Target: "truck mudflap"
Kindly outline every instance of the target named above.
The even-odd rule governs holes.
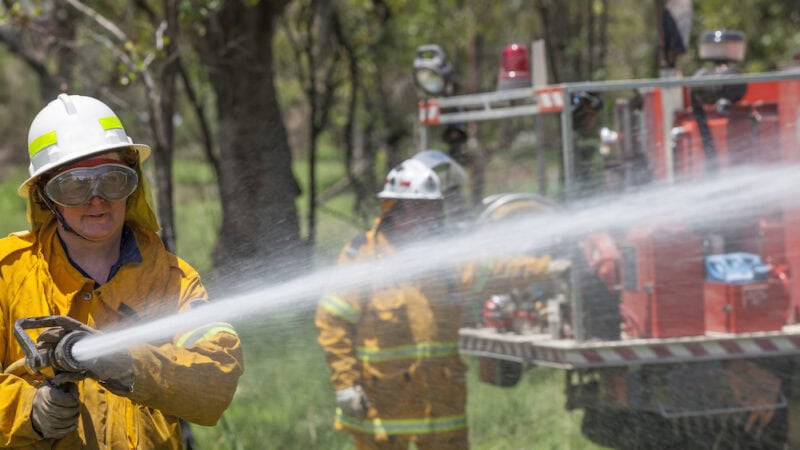
[[[523,363],[530,365],[539,365],[567,369],[618,367],[637,365],[662,364],[800,355],[800,325],[787,325],[782,331],[739,333],[707,333],[702,336],[667,338],[625,339],[614,341],[593,341],[578,342],[572,339],[554,339],[548,334],[530,334],[522,335],[509,332],[502,333],[490,328],[461,328],[460,333],[460,353]]]

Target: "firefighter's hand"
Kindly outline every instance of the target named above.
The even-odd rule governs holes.
[[[88,374],[88,376],[98,381],[105,387],[115,394],[124,396],[129,394],[133,391],[134,378],[132,357],[126,349],[117,353],[106,355],[84,362],[83,364]]]
[[[336,399],[337,405],[345,415],[358,418],[364,418],[370,405],[362,386],[356,385],[348,388],[336,391]]]
[[[44,438],[50,438],[57,439],[62,438],[77,428],[80,404],[77,386],[73,383],[67,383],[57,387],[45,384],[38,388],[33,398],[31,414],[31,419],[34,429]]]
[[[549,262],[548,267],[548,274],[561,274],[568,270],[571,266],[571,261],[567,259],[554,259]]]
[[[36,347],[40,353],[48,353],[54,350],[62,339],[68,334],[68,331],[61,327],[53,327],[42,331],[38,337]],[[66,383],[72,383],[80,380],[85,377],[83,373],[75,372],[57,372],[51,382],[52,385],[59,386]]]
[[[120,395],[129,394],[132,390],[134,378],[132,361],[128,350],[123,351],[80,362],[81,366],[86,375],[98,381],[113,393]],[[56,346],[68,332],[59,326],[44,330],[38,337],[37,348],[41,351]],[[55,376],[56,385],[61,381],[73,381],[83,377],[76,374],[62,373]]]

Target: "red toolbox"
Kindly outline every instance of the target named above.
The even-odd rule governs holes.
[[[622,275],[623,289],[620,310],[623,322],[623,330],[629,337],[652,338],[703,335],[705,331],[703,295],[704,273],[704,261],[702,253],[702,242],[700,236],[681,224],[660,224],[649,227],[645,226],[633,229],[628,234],[620,247],[622,256]]]
[[[736,333],[746,332],[779,330],[786,324],[789,305],[789,299],[782,283],[778,280],[771,279],[767,281],[744,283],[729,283],[710,281],[705,282],[704,290],[705,312],[705,325],[707,331],[712,331]]]

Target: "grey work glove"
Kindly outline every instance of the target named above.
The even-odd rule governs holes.
[[[77,386],[73,383],[66,383],[56,388],[49,384],[45,384],[38,388],[34,396],[31,413],[31,419],[34,429],[44,438],[50,438],[57,439],[62,438],[77,428],[80,404]]]
[[[105,387],[115,394],[124,396],[133,391],[134,377],[132,359],[127,349],[117,353],[106,355],[90,360],[83,362],[89,376],[90,377],[97,380]]]
[[[360,385],[354,385],[354,386],[336,391],[336,399],[337,405],[342,411],[346,415],[357,418],[364,418],[370,405],[365,393]]]
[[[98,381],[113,393],[120,395],[129,394],[132,390],[134,378],[132,361],[128,351],[124,350],[119,352],[80,362],[81,367],[89,377]],[[41,350],[56,346],[59,341],[66,335],[65,329],[58,327],[45,329],[39,336],[37,342],[37,349]],[[56,376],[56,384],[62,380],[75,380],[74,374],[63,373]]]

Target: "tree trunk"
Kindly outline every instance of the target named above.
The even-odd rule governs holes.
[[[163,5],[167,29],[166,50],[167,54],[173,56],[164,59],[164,65],[159,72],[158,89],[150,91],[151,119],[151,125],[155,138],[155,147],[153,153],[155,161],[156,178],[158,187],[157,193],[158,217],[162,229],[161,237],[168,250],[176,252],[176,236],[174,212],[172,170],[173,164],[174,128],[172,120],[174,112],[176,78],[179,72],[179,59],[175,56],[178,51],[177,45],[180,32],[179,28],[178,11],[176,0],[164,0]]]
[[[292,157],[274,86],[272,41],[276,19],[289,1],[262,1],[248,7],[245,2],[226,0],[218,12],[210,18],[203,46],[198,49],[206,65],[217,100],[217,111],[219,123],[220,169],[219,185],[222,208],[222,224],[213,259],[214,269],[213,277],[258,277],[262,280],[284,279],[298,268],[307,266],[308,258],[302,251],[295,199],[299,192],[299,186],[292,172]]]

